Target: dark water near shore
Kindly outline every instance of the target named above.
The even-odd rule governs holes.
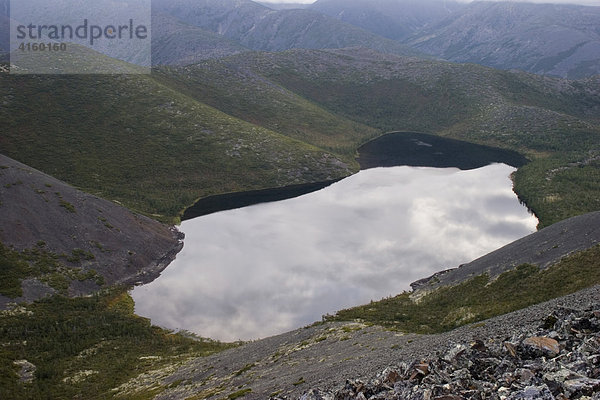
[[[332,180],[330,181],[294,185],[277,188],[231,193],[207,197],[200,200],[190,207],[186,209],[182,217],[182,221],[184,221],[221,211],[230,210],[245,207],[256,204],[278,201],[296,197],[316,191],[320,190],[339,180]]]
[[[518,168],[526,164],[528,160],[517,152],[470,143],[423,133],[405,132],[395,132],[384,135],[365,144],[358,149],[359,157],[357,158],[362,170],[377,167],[408,166],[417,166],[443,168],[454,167],[463,170],[479,168],[494,163],[501,163]],[[212,196],[201,199],[192,206],[186,209],[182,217],[182,221],[188,220],[221,211],[230,210],[257,204],[283,200],[293,198],[325,188],[340,180],[333,180],[323,182],[309,183],[282,187],[225,194]]]
[[[514,151],[496,148],[428,134],[408,132],[396,132],[387,134],[365,144],[358,149],[359,155],[358,161],[362,169],[381,167],[404,166],[418,166],[442,168],[453,167],[465,170],[479,168],[494,163],[503,163],[517,168],[525,165],[528,161],[525,157]]]

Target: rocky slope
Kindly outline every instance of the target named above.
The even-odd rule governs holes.
[[[302,396],[302,400],[321,399],[436,399],[440,400],[477,399],[555,399],[600,398],[600,303],[591,303],[586,309],[582,310],[561,307],[554,307],[548,310],[549,314],[536,329],[518,330],[510,337],[501,338],[479,337],[468,343],[463,342],[423,359],[401,362],[380,372],[375,378],[365,382],[358,380],[348,380],[341,390],[328,392],[312,389]]]
[[[575,312],[563,312],[563,308],[578,310],[597,309],[600,303],[600,287],[594,287],[578,293],[438,335],[423,335],[405,334],[356,323],[332,323],[318,324],[281,335],[249,343],[210,357],[190,360],[179,365],[145,374],[118,388],[118,395],[126,397],[153,389],[161,391],[157,399],[207,398],[214,395],[221,397],[242,396],[248,399],[282,398],[289,399],[328,399],[337,393],[336,399],[363,398],[380,392],[382,399],[400,393],[409,393],[417,399],[435,386],[440,396],[445,374],[455,376],[443,390],[459,395],[464,385],[469,385],[470,380],[489,389],[477,375],[481,368],[491,367],[486,373],[500,378],[504,372],[508,387],[517,392],[531,385],[544,392],[544,375],[549,374],[548,381],[582,379],[569,384],[571,388],[577,383],[584,387],[587,381],[596,389],[595,380],[585,381],[585,377],[596,380],[598,372],[593,372],[597,356],[597,316]],[[533,336],[548,336],[560,342],[558,357],[553,353],[554,364],[540,365],[540,361],[526,362],[537,349],[526,346],[522,340]],[[589,319],[594,330],[578,333],[568,330],[584,323],[581,317]],[[552,312],[557,312],[555,326],[538,329]],[[516,357],[501,349],[506,341],[516,349]],[[394,383],[382,383],[391,375],[399,388],[394,392]],[[450,357],[450,362],[437,361],[445,356]],[[504,383],[498,378],[498,388]]]
[[[17,251],[42,252],[63,265],[55,273],[65,273],[69,282],[67,294],[80,295],[92,293],[103,287],[118,285],[130,285],[137,282],[148,282],[156,278],[182,248],[183,235],[175,229],[134,213],[115,203],[82,192],[67,184],[0,154],[0,243]],[[9,301],[32,301],[56,291],[43,275],[35,277],[29,277],[22,282],[23,296],[13,299],[0,295],[0,307],[6,306]],[[77,276],[69,276],[69,272],[77,272]],[[85,276],[87,272],[92,272],[89,279]]]
[[[460,10],[464,5],[456,1],[431,0],[319,0],[308,7],[314,10],[359,27],[390,39],[401,40],[413,35],[428,26],[433,25],[451,14]]]
[[[502,273],[522,264],[532,264],[544,269],[568,255],[592,247],[600,243],[600,212],[595,212],[561,221],[507,245],[478,259],[454,269],[441,272],[412,284],[415,298],[440,286],[453,285],[485,272],[493,279]]]
[[[153,5],[155,10],[167,13],[191,25],[215,32],[227,38],[235,40],[244,46],[256,50],[276,51],[294,48],[338,48],[360,46],[372,48],[380,51],[405,55],[414,55],[420,53],[398,42],[383,37],[317,12],[305,9],[294,9],[274,10],[248,0],[237,1],[231,0],[204,0],[200,1],[180,0],[174,1],[154,0]]]
[[[183,23],[174,17],[167,14],[155,13],[152,16],[152,65],[186,65],[196,63],[202,60],[218,58],[243,52],[248,50],[239,44],[216,33]]]
[[[519,69],[531,72],[573,78],[580,78],[600,73],[600,7],[592,7],[568,5],[519,3],[507,2],[474,2],[468,6],[454,13],[434,26],[425,29],[407,42],[411,46],[430,54],[452,61],[477,63],[502,69]]]

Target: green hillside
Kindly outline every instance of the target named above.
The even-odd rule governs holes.
[[[390,131],[417,131],[515,150],[533,160],[514,174],[516,192],[539,217],[542,226],[600,208],[600,78],[572,82],[481,67],[379,54],[368,49],[323,51],[297,50],[275,53],[246,53],[183,67],[157,67],[151,75],[37,75],[17,76],[0,73],[0,152],[89,192],[172,224],[177,221],[183,210],[198,198],[216,194],[340,178],[357,171],[356,150],[362,143]],[[88,297],[69,298],[60,294],[26,305],[11,307],[0,312],[0,398],[149,398],[185,382],[167,379],[183,362],[233,346],[166,331],[133,314],[133,303],[123,287],[109,288]],[[427,295],[421,303],[413,303],[407,293],[359,308],[341,311],[330,319],[357,319],[410,331],[436,332],[532,304],[600,282],[598,271],[598,246],[568,257],[544,272],[526,264],[489,283],[486,274]],[[0,243],[0,264],[5,271],[2,292],[14,300],[25,277],[57,277],[74,272],[61,262],[68,255],[49,255],[35,248],[20,251]],[[226,391],[232,399],[248,393],[244,385],[193,394],[200,399]],[[53,211],[76,213],[76,208],[57,193]],[[82,234],[71,237],[96,246],[96,253],[107,251],[99,242],[91,242],[83,225]],[[248,364],[236,372],[228,366],[227,375],[241,380],[254,364]],[[103,229],[115,229],[106,219],[92,221]],[[31,186],[31,196],[43,195],[46,189]],[[67,294],[68,284],[56,279],[55,285]],[[54,227],[58,238],[65,236],[64,228]],[[289,383],[301,385],[305,378],[299,376]],[[128,386],[134,377],[141,385]],[[81,248],[72,255],[86,255]],[[25,210],[24,225],[31,212]],[[37,247],[46,246],[41,237]],[[12,182],[2,188],[11,191]]]
[[[228,62],[243,70],[250,70],[260,74],[270,82],[297,94],[336,114],[383,131],[420,131],[519,151],[534,161],[515,175],[515,187],[518,194],[537,214],[543,227],[568,217],[600,209],[600,188],[595,183],[600,172],[600,80],[594,79],[571,81],[543,77],[524,73],[500,71],[471,64],[459,64],[378,54],[369,50],[343,50],[321,51],[294,50],[280,53],[254,53],[254,57],[231,57]]]
[[[140,75],[106,76],[23,76],[1,75],[0,93],[3,103],[0,113],[2,128],[0,152],[101,197],[117,200],[131,208],[170,222],[186,207],[200,197],[218,193],[287,185],[342,177],[350,173],[348,167],[330,154],[314,147],[266,129],[229,116],[159,83],[152,76]]]
[[[542,227],[571,216],[600,209],[598,181],[600,144],[600,80],[569,81],[466,65],[381,54],[367,49],[345,50],[294,50],[276,53],[246,53],[183,67],[159,67],[149,76],[1,76],[0,94],[5,104],[0,111],[0,119],[4,122],[0,151],[16,159],[98,195],[112,199],[160,219],[171,221],[197,198],[213,194],[339,178],[357,170],[354,153],[361,144],[387,131],[413,131],[430,133],[519,151],[534,162],[515,173],[515,188],[520,197],[538,214]]]

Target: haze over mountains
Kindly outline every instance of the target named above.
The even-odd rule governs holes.
[[[190,25],[214,32],[253,50],[277,51],[294,48],[325,48],[368,47],[381,52],[403,55],[428,55],[458,62],[471,62],[503,69],[519,69],[536,73],[573,78],[580,78],[600,73],[600,7],[502,2],[474,2],[468,4],[456,1],[430,0],[322,0],[306,5],[262,5],[251,1],[179,0],[172,2],[154,0],[154,11],[169,14]],[[155,63],[170,63],[161,56]]]
[[[451,0],[320,0],[312,4],[261,4],[248,0],[153,0],[153,31],[152,64],[157,65],[183,65],[251,50],[278,51],[296,48],[314,49],[364,47],[390,54],[439,58],[451,61],[476,63],[501,69],[518,69],[534,73],[578,79],[600,73],[600,7],[559,4],[542,4],[507,2],[477,2],[467,3]],[[8,0],[2,0],[0,4],[0,52],[7,52],[9,39]]]
[[[297,9],[276,11],[251,1],[243,1],[225,0],[221,1],[209,0],[194,1],[188,0],[178,0],[172,1],[154,0],[153,5],[154,12],[160,11],[174,16],[186,23],[206,29],[238,42],[245,47],[255,50],[278,51],[293,48],[325,48],[366,47],[389,53],[408,55],[418,54],[398,42],[380,37],[372,33],[314,11]]]
[[[351,0],[320,0],[309,6],[313,10],[318,11],[375,33],[381,36],[396,40],[403,40],[427,26],[440,21],[463,8],[465,4],[452,0],[448,1],[440,0]]]
[[[475,2],[446,18],[433,26],[415,34],[407,43],[425,52],[452,61],[473,62],[503,69],[515,68],[531,72],[573,78],[578,78],[600,73],[600,7],[543,4]]]

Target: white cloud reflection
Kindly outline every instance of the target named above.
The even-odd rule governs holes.
[[[440,270],[457,266],[534,231],[537,221],[519,203],[513,192],[509,174],[515,170],[505,165],[497,164],[476,170],[469,170],[400,167],[368,169],[320,191],[285,201],[258,205],[214,214],[184,222],[181,228],[186,234],[185,246],[175,262],[155,282],[133,290],[137,313],[151,318],[153,323],[166,327],[188,329],[206,337],[227,340],[260,338],[290,330],[319,320],[321,315],[408,290],[410,283]]]

